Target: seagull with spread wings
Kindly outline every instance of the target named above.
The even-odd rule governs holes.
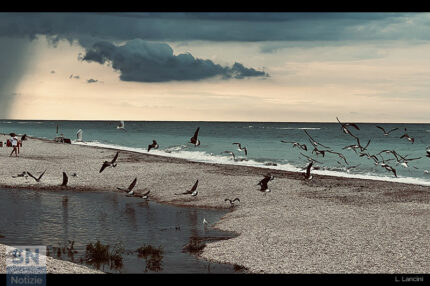
[[[399,129],[400,128],[395,128],[390,130],[390,131],[387,132],[384,128],[380,126],[376,126],[376,128],[378,128],[382,130],[384,134],[384,136],[387,136],[392,132]]]
[[[100,173],[108,167],[115,167],[118,165],[115,163],[118,157],[119,153],[119,152],[118,150],[116,154],[110,163],[109,161],[104,161],[104,162],[99,172]]]
[[[38,178],[34,177],[31,173],[27,171],[28,176],[29,176],[36,180],[36,182],[40,182],[41,178],[42,178],[46,171],[46,169]]]

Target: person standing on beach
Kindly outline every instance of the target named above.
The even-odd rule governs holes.
[[[17,157],[19,152],[18,138],[17,138],[15,133],[10,133],[11,138],[9,139],[13,148],[13,149],[11,153],[10,155],[11,157],[14,152],[16,157]]]

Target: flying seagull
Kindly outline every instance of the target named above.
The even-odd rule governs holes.
[[[226,153],[232,155],[234,161],[236,161],[236,159],[234,153],[231,151],[225,151],[221,153]]]
[[[307,151],[307,146],[305,144],[301,144],[297,142],[294,142],[281,140],[282,143],[289,143],[293,144],[293,148],[296,147],[298,147],[306,151]]]
[[[391,129],[390,131],[386,132],[384,128],[380,126],[375,126],[380,129],[384,132],[384,136],[387,136],[392,132],[398,129],[398,128]]]
[[[385,166],[382,166],[388,171],[393,172],[393,173],[397,179],[397,177],[396,170],[392,167],[388,165],[385,164]]]
[[[305,180],[311,180],[313,176],[311,174],[311,168],[313,164],[313,162],[310,162],[307,167],[306,169],[306,173],[304,173],[304,176]]]
[[[113,161],[107,162],[109,161],[104,161],[104,162],[99,172],[100,173],[105,169],[108,167],[115,167],[118,165],[115,163],[118,157],[119,153],[119,152],[118,150],[115,156],[112,160]]]
[[[82,137],[82,133],[83,133],[82,129],[79,129],[77,132],[77,140],[75,141],[80,142],[84,141],[83,140]]]
[[[316,146],[320,145],[326,148],[330,148],[329,147],[324,145],[320,143],[319,143],[312,138],[306,130],[303,130],[306,134],[311,140],[311,144],[315,147],[318,147]]]
[[[374,155],[371,155],[367,153],[360,153],[359,157],[360,156],[361,157],[366,156],[368,160],[369,159],[375,160],[374,161],[376,165],[379,163],[379,159]]]
[[[411,137],[406,133],[400,137],[400,139],[404,138],[408,138],[406,139],[413,144],[415,139],[412,137]],[[405,130],[406,132],[406,127]]]
[[[345,156],[342,154],[341,153],[328,150],[325,151],[331,153],[332,153],[337,155],[344,160],[347,165],[349,165],[347,161],[346,160]]]
[[[238,145],[238,151],[243,151],[245,152],[245,156],[247,156],[247,149],[246,147],[242,147],[241,144],[242,143],[232,143],[232,145]]]
[[[135,178],[129,186],[128,189],[118,188],[117,189],[122,191],[127,192],[128,195],[133,195],[134,193],[133,189],[135,186],[137,182],[137,178]]]
[[[200,145],[200,141],[198,139],[198,135],[200,127],[198,127],[195,132],[193,137],[190,138],[190,142],[188,143],[191,143],[195,145],[195,146],[199,146]]]
[[[36,182],[40,182],[41,178],[42,178],[46,171],[46,169],[38,178],[34,177],[31,173],[27,171],[27,173],[28,175],[36,180]]]
[[[196,181],[192,188],[189,190],[182,193],[178,193],[174,195],[185,194],[194,194],[197,190],[198,182],[199,182],[197,179]]]
[[[120,121],[118,126],[115,128],[120,129],[126,131],[128,130],[125,129],[125,125],[124,121]]]
[[[149,197],[150,190],[147,190],[147,191],[143,193],[131,191],[132,192],[130,195],[130,193],[125,196],[130,197],[137,197],[147,200]]]
[[[360,141],[358,137],[356,137],[358,147],[360,148],[361,152],[365,152],[363,151],[367,150],[367,148],[369,145],[371,141],[369,138],[367,145],[366,143],[366,146],[363,147],[360,143]]]
[[[25,171],[20,174],[15,175],[17,176],[12,176],[13,178],[22,177],[26,177],[24,178],[28,179],[28,175],[26,171]]]
[[[336,118],[340,125],[341,124],[341,128],[344,133],[351,136],[355,138],[357,138],[356,136],[351,133],[347,127],[347,126],[351,126],[358,130],[360,130],[358,126],[354,123],[341,123],[339,120],[337,116]]]
[[[234,198],[233,200],[226,198],[225,201],[226,203],[228,201],[230,204],[232,208],[234,206],[234,202],[237,201],[241,202],[240,201],[240,199],[238,198]]]
[[[304,154],[300,152],[301,155],[305,157],[306,157],[309,162],[315,162],[321,164],[322,164],[322,163]]]
[[[68,177],[66,173],[64,171],[63,174],[63,181],[61,185],[62,186],[66,187],[68,182]]]
[[[148,146],[148,152],[152,149],[158,149],[159,145],[158,145],[156,140],[153,140],[153,143],[149,145]]]
[[[312,152],[312,153],[316,152],[315,153],[318,157],[319,153],[320,155],[321,153],[324,158],[326,150],[319,150],[315,147]]]

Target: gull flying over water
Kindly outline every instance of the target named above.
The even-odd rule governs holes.
[[[135,178],[129,186],[128,189],[118,188],[117,189],[122,191],[127,192],[128,195],[133,195],[134,193],[133,189],[135,186],[137,182],[137,178]]]
[[[293,148],[298,147],[306,151],[307,151],[307,146],[305,144],[301,144],[297,142],[293,142],[289,141],[281,140],[282,143],[288,143],[293,144]]]
[[[120,129],[127,132],[126,128],[125,130],[125,125],[124,121],[120,121],[118,126],[115,128]]]
[[[195,132],[193,136],[193,137],[190,138],[190,142],[188,143],[191,143],[195,145],[195,146],[199,146],[200,144],[200,140],[198,140],[198,135],[200,127],[198,127]]]
[[[314,152],[317,157],[320,153],[323,157],[325,156],[325,152],[329,150],[319,150],[315,147],[312,152],[312,155]]]
[[[311,140],[310,141],[313,146],[316,147],[319,145],[325,147],[325,148],[329,148],[329,147],[317,142],[317,141],[312,138],[306,130],[303,130],[306,134]]]
[[[346,160],[345,156],[342,154],[341,153],[328,150],[326,150],[326,152],[335,154],[339,156],[340,158],[344,160],[347,165],[349,165],[347,161]]]
[[[40,182],[41,178],[42,178],[46,171],[46,169],[38,178],[34,177],[31,173],[27,171],[28,176],[29,176],[36,180],[36,182]]]
[[[238,151],[243,151],[245,152],[245,156],[247,156],[247,149],[246,147],[242,147],[241,143],[240,143],[236,142],[238,143],[232,143],[232,145],[238,145]]]
[[[415,139],[412,137],[411,137],[406,133],[400,137],[400,139],[404,138],[408,138],[406,139],[413,144]],[[407,131],[406,129],[405,127],[405,131]]]
[[[383,167],[388,171],[392,172],[395,176],[397,178],[396,170],[392,167],[388,165],[385,164]]]
[[[156,140],[153,140],[153,143],[149,145],[148,146],[148,152],[152,149],[158,149],[159,147],[159,145],[158,145]]]
[[[304,154],[300,152],[301,155],[307,158],[308,162],[315,162],[321,164],[322,164],[322,163]]]
[[[392,132],[398,129],[400,128],[396,128],[392,129],[389,131],[387,133],[387,130],[386,132],[384,128],[380,126],[375,126],[380,129],[384,132],[384,136],[387,136]]]
[[[343,123],[339,121],[338,117],[336,117],[336,118],[340,125],[341,123],[341,128],[344,133],[351,136],[355,138],[358,138],[354,135],[353,135],[347,127],[347,126],[351,126],[358,130],[360,130],[358,126],[354,123]]]
[[[115,156],[112,160],[112,161],[108,162],[110,161],[104,161],[104,162],[99,172],[100,173],[105,169],[108,167],[115,167],[118,165],[115,163],[118,157],[119,153],[119,152],[118,150]]]
[[[224,153],[232,155],[233,160],[236,161],[236,159],[234,153],[231,151],[224,151],[223,153],[222,151],[222,155]]]
[[[234,198],[233,200],[226,198],[225,201],[226,203],[228,201],[230,204],[232,208],[235,204],[233,203],[236,201],[240,202],[240,199],[238,198]]]

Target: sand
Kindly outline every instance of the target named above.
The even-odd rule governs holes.
[[[218,222],[209,222],[210,226],[223,230],[236,232],[238,236],[231,239],[208,243],[201,255],[205,259],[218,262],[235,264],[246,267],[248,273],[430,273],[430,261],[428,253],[430,246],[430,187],[389,182],[314,175],[313,181],[302,181],[302,174],[261,168],[191,162],[186,160],[125,151],[121,151],[115,168],[108,168],[100,174],[99,171],[103,161],[112,159],[116,151],[111,149],[55,143],[51,141],[31,138],[24,142],[18,158],[10,157],[11,148],[0,148],[0,174],[0,186],[15,191],[22,189],[46,189],[54,191],[60,189],[63,170],[69,174],[76,172],[78,177],[69,177],[69,189],[79,191],[98,191],[117,192],[116,187],[127,187],[137,177],[136,190],[151,189],[150,199],[159,202],[191,207],[230,208],[229,204],[223,199],[239,197],[240,202]],[[271,191],[264,197],[256,185],[269,171],[276,177],[269,184]],[[46,173],[40,183],[12,176],[27,170],[36,176],[46,169]],[[189,190],[198,178],[198,197],[174,194]],[[7,136],[0,136],[0,140],[5,141]]]

